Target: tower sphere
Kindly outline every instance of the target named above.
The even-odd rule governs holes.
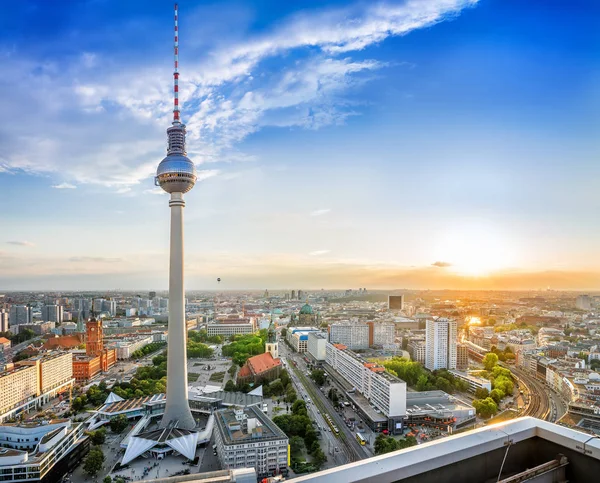
[[[157,169],[156,184],[168,193],[172,193],[176,192],[185,193],[189,191],[194,187],[197,177],[196,167],[192,161],[186,156],[182,154],[169,154],[162,160]]]

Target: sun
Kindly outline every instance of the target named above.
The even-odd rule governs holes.
[[[448,269],[460,275],[471,277],[483,277],[510,267],[514,262],[512,244],[504,237],[487,229],[477,229],[471,228],[453,232],[440,237],[435,259],[441,259],[451,264]]]

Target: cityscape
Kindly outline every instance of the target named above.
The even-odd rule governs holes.
[[[599,66],[590,48],[591,17],[600,10],[586,1],[535,8],[512,0],[501,6],[494,0],[401,0],[378,3],[308,2],[301,6],[257,1],[231,2],[47,2],[31,0],[6,6],[6,12],[34,26],[27,34],[10,28],[12,43],[0,36],[0,56],[24,68],[24,103],[39,115],[26,134],[18,126],[0,127],[0,191],[5,239],[0,249],[0,482],[84,483],[177,482],[301,483],[588,482],[600,471],[600,269],[595,256],[598,236],[588,224],[598,200],[593,167],[581,174],[593,149],[585,129],[562,136],[563,147],[554,150],[552,134],[574,115],[593,124],[593,113],[562,109],[561,102],[598,104],[583,76]],[[562,79],[536,63],[558,58],[581,87],[581,98],[563,90]],[[462,125],[473,145],[451,172],[452,132]],[[477,117],[493,105],[500,141],[490,142],[477,128]],[[537,85],[514,89],[518,123],[503,90],[523,68]],[[382,130],[377,117],[391,121],[400,131],[374,139],[368,130]],[[525,197],[506,167],[535,180]],[[454,106],[470,76],[485,86]],[[75,108],[62,104],[64,70]],[[562,154],[579,144],[566,177]],[[566,46],[581,45],[576,64],[567,62]],[[11,111],[15,97],[0,93],[2,109]],[[530,140],[511,138],[509,130],[529,130]],[[441,161],[433,144],[447,144],[448,157]],[[492,51],[501,65],[496,76],[487,59]],[[453,119],[444,132],[430,119]],[[455,99],[446,104],[435,96],[447,90]],[[123,76],[125,57],[130,54],[133,71]],[[401,158],[378,159],[388,147]],[[550,95],[539,105],[537,91],[562,95]],[[413,176],[417,158],[426,173]],[[394,184],[374,172],[383,167]],[[527,21],[537,22],[533,41]],[[413,147],[396,149],[399,138]],[[65,132],[73,149],[63,150]],[[380,146],[363,159],[365,147]],[[298,178],[287,185],[284,172]],[[574,191],[568,201],[558,191]],[[47,209],[54,226],[46,228]]]

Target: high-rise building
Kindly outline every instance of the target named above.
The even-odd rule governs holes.
[[[303,300],[304,296],[304,291],[300,290],[298,290],[298,300]]]
[[[46,305],[42,307],[41,312],[42,319],[45,323],[49,321],[52,322],[59,323],[59,324],[63,322],[63,314],[64,310],[63,306],[59,305]]]
[[[371,321],[366,324],[369,326],[369,347],[378,346],[382,346],[392,344],[395,342],[395,325],[388,323],[380,323]]]
[[[368,325],[363,323],[345,322],[338,323],[332,324],[329,327],[329,341],[332,343],[342,344],[352,350],[365,349],[369,348],[369,335],[370,329]]]
[[[149,293],[149,297],[150,299],[154,299],[156,296],[156,292],[154,291],[150,291]]]
[[[436,320],[427,320],[426,327],[426,357],[425,364],[426,368],[432,371],[439,369],[456,369],[457,365],[457,321],[445,318],[439,318]]]
[[[404,308],[404,295],[389,295],[388,298],[388,309],[391,310],[403,310]]]
[[[32,324],[32,311],[30,306],[20,305],[13,305],[10,309],[9,322],[11,326],[26,324]]]
[[[296,292],[297,291],[293,290],[291,292],[291,299],[294,300],[296,299]]]
[[[1,309],[0,312],[0,332],[7,332],[9,329],[9,313],[7,312],[3,309]]]
[[[469,365],[468,358],[468,348],[465,344],[457,343],[457,369],[460,371],[466,371]]]
[[[115,300],[103,300],[101,306],[101,312],[104,312],[108,313],[113,317],[117,316],[116,315],[117,304]]]
[[[307,351],[315,360],[320,361],[324,361],[326,358],[327,333],[313,331],[308,333]]]
[[[85,319],[90,318],[91,314],[92,303],[90,299],[83,298],[78,300],[74,301],[74,311],[78,313],[80,317],[82,317]]]
[[[576,300],[576,308],[582,310],[591,310],[592,306],[592,300],[590,296],[586,294],[582,295],[579,295]]]
[[[167,398],[165,410],[161,423],[162,428],[177,424],[180,429],[192,430],[196,424],[190,410],[188,400],[186,342],[187,335],[185,319],[184,289],[183,210],[185,204],[183,195],[194,187],[197,177],[195,164],[186,156],[186,126],[181,122],[178,98],[178,12],[176,3],[175,8],[175,34],[174,105],[172,126],[167,129],[168,141],[167,155],[158,166],[155,183],[170,195],[169,205],[171,213],[169,286],[169,323],[167,377]]]

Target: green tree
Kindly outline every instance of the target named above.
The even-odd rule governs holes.
[[[271,392],[272,395],[278,396],[283,395],[284,391],[285,393],[285,388],[281,380],[275,380],[269,385]]]
[[[494,389],[490,392],[489,397],[490,397],[497,403],[495,404],[499,404],[502,399],[505,395],[503,391],[499,389]]]
[[[292,436],[289,441],[290,441],[290,448],[291,454],[295,456],[296,457],[300,456],[305,446],[302,438],[298,436]]]
[[[232,380],[228,380],[226,384],[225,383],[224,391],[229,392],[234,392],[236,389],[236,385]]]
[[[89,452],[85,459],[83,467],[84,472],[93,477],[101,470],[105,459],[104,455],[101,449],[97,447],[93,447]]]
[[[111,476],[107,475],[103,480],[103,483],[112,483],[112,479]]]
[[[475,391],[475,397],[478,399],[483,399],[487,398],[490,394],[489,390],[486,388],[477,388]]]
[[[124,431],[128,427],[129,423],[128,418],[124,414],[120,414],[112,419],[109,424],[110,428],[113,433],[120,433]]]
[[[306,402],[300,399],[298,399],[293,403],[292,408],[292,414],[297,415],[302,415],[306,416],[307,414]]]
[[[472,404],[478,414],[483,417],[486,418],[490,417],[496,414],[498,409],[496,404],[494,400],[490,397],[483,400],[473,400]]]
[[[282,328],[281,331],[281,335],[284,339],[286,337],[287,333],[287,328]]]
[[[321,369],[316,369],[311,372],[311,377],[315,382],[318,386],[322,386],[325,382],[325,371]]]
[[[71,406],[73,411],[78,412],[82,410],[86,406],[87,402],[86,397],[83,395],[77,397],[72,400]]]
[[[106,429],[102,428],[99,429],[94,431],[91,431],[87,434],[89,434],[90,439],[94,445],[100,445],[104,443],[106,439]]]
[[[498,364],[499,359],[497,355],[493,353],[487,353],[483,360],[483,364],[486,370],[491,371],[492,371],[494,367]]]

